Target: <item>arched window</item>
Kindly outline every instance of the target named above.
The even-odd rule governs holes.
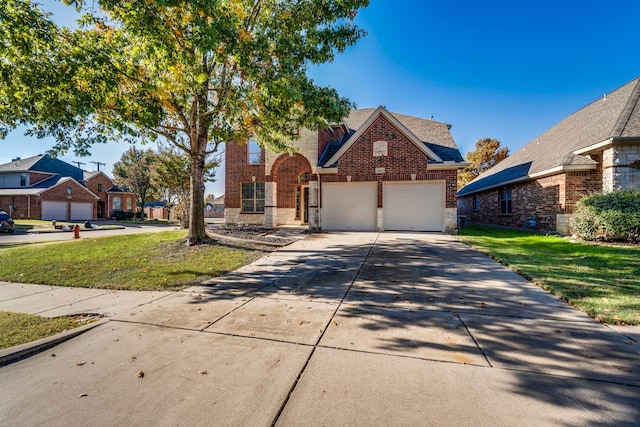
[[[305,172],[301,174],[300,174],[298,178],[298,183],[308,183],[310,179],[310,174],[309,172]]]

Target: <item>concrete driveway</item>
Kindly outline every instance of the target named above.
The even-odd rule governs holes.
[[[110,310],[111,320],[73,339],[30,358],[0,368],[0,425],[305,425],[637,425],[640,415],[640,345],[635,337],[638,328],[614,329],[600,324],[447,235],[418,233],[340,233],[312,235],[223,277],[181,292],[157,295]],[[12,298],[3,298],[4,283],[0,285],[1,310],[21,299],[14,289]],[[59,301],[47,310],[73,310]]]

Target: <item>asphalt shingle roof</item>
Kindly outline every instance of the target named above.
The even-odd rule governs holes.
[[[587,156],[574,154],[577,151],[611,138],[626,137],[640,137],[640,77],[639,77],[572,114],[536,138],[491,169],[480,175],[460,190],[457,195],[461,196],[495,187],[511,181],[526,180],[529,175],[540,173],[566,165],[592,165],[596,163]]]
[[[431,120],[390,112],[395,118],[430,149],[444,161],[451,161],[462,162],[463,158],[450,132],[451,125]],[[359,129],[376,110],[373,107],[364,109],[352,110],[344,122],[350,130],[348,137],[339,142],[332,142],[327,146],[318,163],[321,166],[332,166],[330,165],[324,165],[340,148],[345,141]]]

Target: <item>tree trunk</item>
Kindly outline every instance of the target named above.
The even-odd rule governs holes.
[[[206,154],[207,139],[208,137],[206,133],[199,133],[197,144],[198,149],[191,152],[190,163],[191,172],[190,175],[190,189],[189,230],[186,242],[190,245],[195,245],[203,243],[208,238],[205,227],[204,218],[204,170]]]

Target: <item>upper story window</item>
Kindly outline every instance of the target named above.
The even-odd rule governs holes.
[[[479,209],[479,196],[478,194],[474,194],[473,197],[473,209],[474,211],[478,211]]]
[[[27,185],[27,175],[26,173],[22,173],[20,176],[20,186],[22,187],[26,187]]]
[[[66,190],[68,196],[72,196],[72,187],[70,186],[68,186]]]
[[[247,146],[248,155],[247,160],[249,165],[259,165],[261,162],[261,148],[257,141],[253,137],[249,139]]]
[[[103,190],[103,185],[102,183],[98,183],[97,187],[97,191],[101,193]]]
[[[512,192],[510,187],[504,187],[500,193],[500,215],[512,215]]]

